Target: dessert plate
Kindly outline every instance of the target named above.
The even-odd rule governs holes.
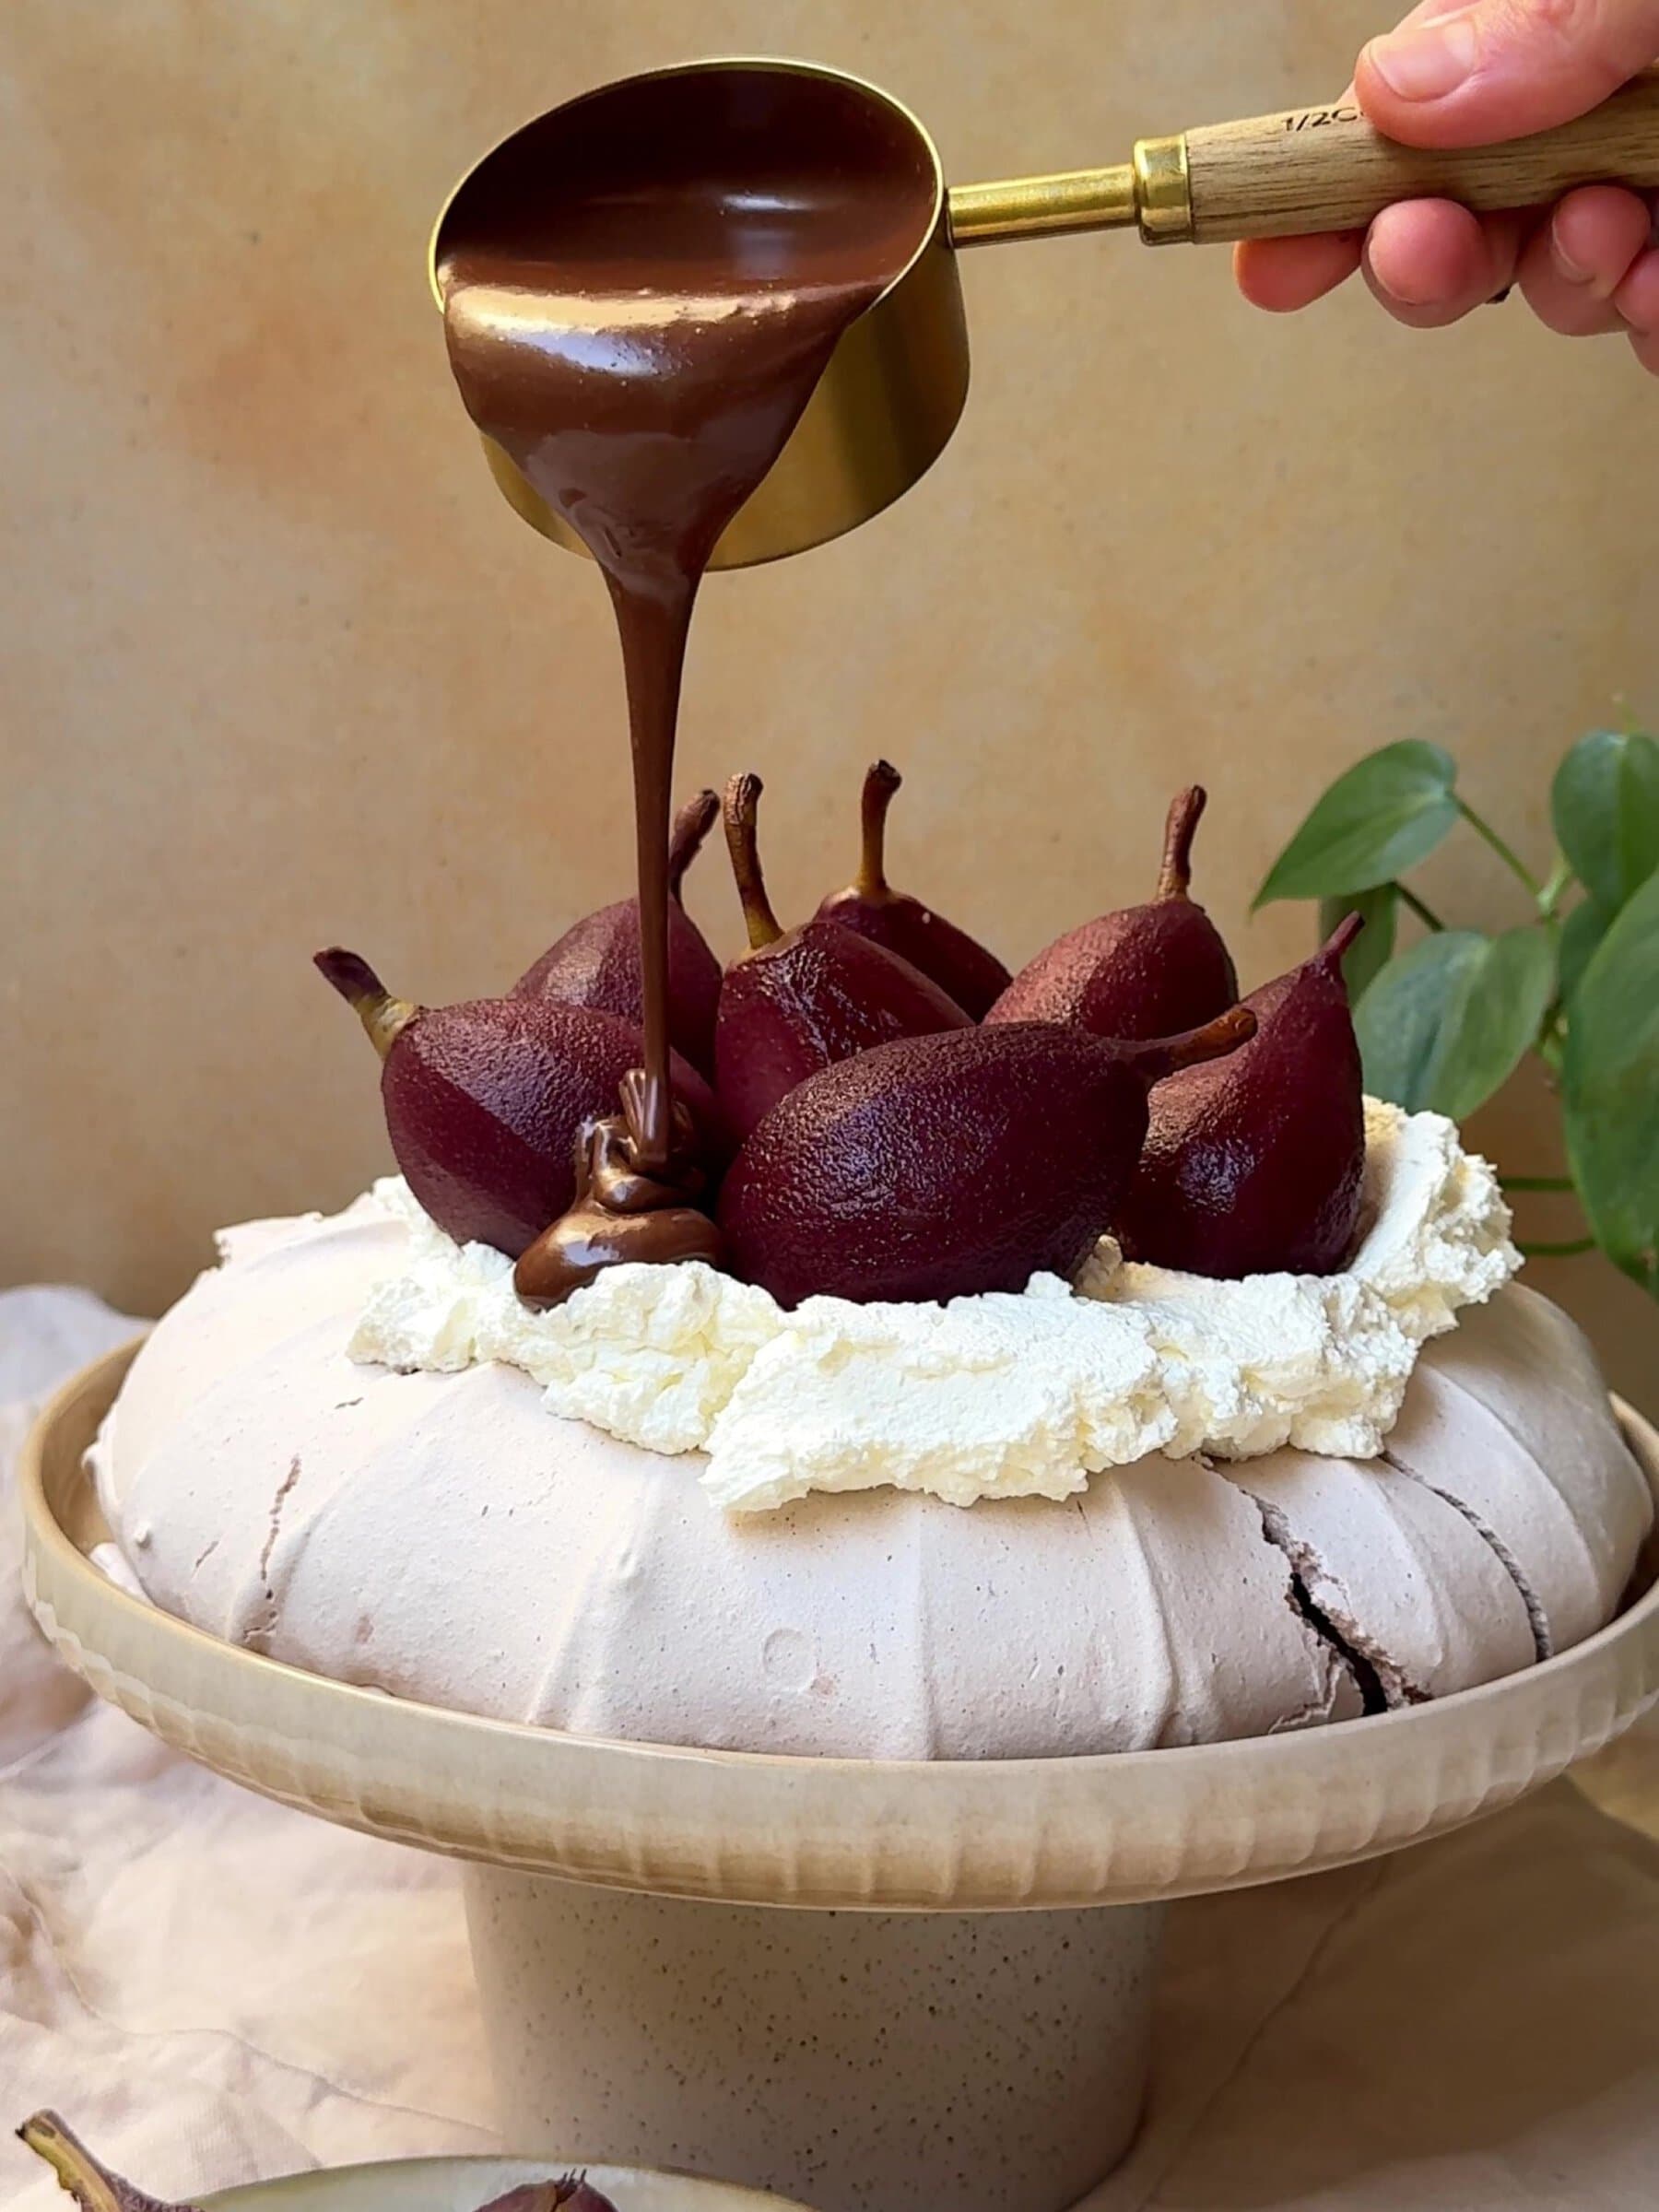
[[[373,1834],[506,1868],[626,1890],[744,1904],[959,1913],[1125,1904],[1262,1883],[1388,1852],[1508,1804],[1613,1739],[1659,1697],[1659,1540],[1651,1538],[1625,1609],[1601,1632],[1543,1665],[1432,1703],[1281,1736],[1099,1757],[1010,1761],[874,1762],[717,1752],[593,1739],[441,1710],[315,1677],[209,1637],[115,1588],[88,1556],[105,1535],[81,1460],[133,1355],[128,1347],[83,1371],[45,1410],[22,1462],[26,1589],[40,1626],[87,1682],[171,1744],[248,1787]],[[1623,1406],[1618,1410],[1633,1451],[1659,1492],[1659,1434]]]
[[[573,2163],[622,2212],[808,2212],[808,2208],[774,2195],[688,2176],[550,2159],[535,2160],[459,2157],[379,2161],[306,2171],[228,2189],[197,2200],[205,2212],[472,2212],[512,2188],[560,2175]]]

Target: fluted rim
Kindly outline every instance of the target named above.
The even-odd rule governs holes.
[[[338,1683],[223,1642],[116,1589],[87,1558],[83,1455],[137,1347],[129,1345],[81,1371],[45,1408],[24,1450],[25,1592],[44,1634],[88,1685],[167,1741],[236,1782],[354,1829],[453,1855],[605,1886],[732,1902],[838,1909],[998,1911],[1126,1903],[1250,1886],[1390,1852],[1510,1803],[1608,1743],[1659,1698],[1659,1535],[1649,1539],[1638,1596],[1604,1630],[1542,1665],[1437,1701],[1310,1731],[1217,1744],[1048,1759],[910,1762],[818,1759],[618,1742],[465,1714]],[[1615,1400],[1631,1448],[1659,1496],[1659,1433]]]

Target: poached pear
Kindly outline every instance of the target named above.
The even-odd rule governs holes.
[[[1151,900],[1108,913],[1066,934],[1038,954],[1000,995],[984,1018],[994,1024],[1039,1020],[1073,1023],[1100,1036],[1135,1039],[1169,1035],[1206,1022],[1237,1000],[1237,977],[1224,941],[1206,912],[1189,895],[1192,841],[1206,803],[1205,790],[1194,785],[1177,794],[1169,810],[1161,870]]]
[[[480,1241],[516,1259],[571,1204],[576,1189],[575,1142],[587,1124],[616,1112],[623,1080],[641,1058],[638,1027],[611,1012],[526,997],[483,999],[431,1009],[393,996],[361,957],[335,947],[315,955],[315,966],[355,1010],[382,1059],[382,1092],[388,1135],[399,1168],[424,1210],[456,1242]],[[722,1126],[716,1103],[704,1080],[677,1053],[672,1064],[672,1082],[710,1156],[717,1159]]]
[[[1127,1256],[1204,1276],[1227,1278],[1279,1271],[1322,1275],[1339,1271],[1349,1255],[1358,1228],[1364,1156],[1361,1064],[1340,961],[1362,923],[1350,913],[1313,959],[1260,988],[1242,1003],[1256,1018],[1255,1039],[1224,1064],[1189,1067],[1161,1082],[1153,1094],[1148,1135],[1117,1228]]]
[[[640,1023],[643,1016],[639,902],[634,896],[594,912],[576,923],[515,982],[512,994],[597,1008]],[[669,846],[667,949],[670,1041],[704,1075],[712,1075],[713,1030],[722,982],[721,963],[683,906],[683,880],[720,811],[719,794],[705,789],[685,804],[675,818]]]
[[[853,931],[901,957],[938,984],[974,1021],[980,1020],[1010,981],[1009,971],[998,959],[965,932],[910,894],[895,891],[887,881],[885,863],[886,824],[890,805],[903,780],[887,760],[877,760],[866,772],[861,802],[862,845],[859,870],[850,886],[825,898],[814,917]]]
[[[1113,1218],[1135,1169],[1147,1124],[1149,1087],[1173,1071],[1234,1050],[1255,1031],[1254,1015],[1236,1006],[1202,1030],[1171,1040],[1116,1042],[1057,1024],[998,1025],[896,1041],[819,1071],[789,1093],[749,1135],[725,1178],[718,1215],[733,1269],[792,1308],[814,1294],[864,1301],[941,1300],[988,1291],[1020,1292],[1038,1271],[1071,1277]]]
[[[896,1039],[971,1027],[970,1017],[940,986],[896,953],[834,923],[814,920],[784,933],[767,897],[757,843],[757,810],[763,785],[753,774],[732,778],[724,797],[725,831],[751,948],[724,973],[715,1030],[716,1088],[726,1122],[740,1139],[790,1090],[818,1070]]]

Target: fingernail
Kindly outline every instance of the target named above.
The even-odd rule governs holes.
[[[1552,256],[1559,273],[1568,281],[1575,285],[1588,285],[1594,281],[1594,272],[1583,265],[1570,252],[1563,240],[1559,210],[1550,225],[1550,245]]]
[[[1396,96],[1408,101],[1426,101],[1444,98],[1465,82],[1474,71],[1478,56],[1478,33],[1471,14],[1417,25],[1371,41],[1366,52],[1371,64]]]
[[[1415,288],[1410,282],[1390,281],[1378,270],[1374,262],[1368,260],[1368,265],[1372,280],[1388,300],[1400,306],[1416,309],[1440,304],[1438,297],[1433,287]]]

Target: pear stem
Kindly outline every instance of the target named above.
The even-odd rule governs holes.
[[[885,871],[885,839],[887,819],[891,802],[903,782],[900,773],[886,759],[878,759],[867,770],[861,799],[861,859],[853,888],[864,898],[878,898],[888,889]]]
[[[1194,837],[1206,804],[1206,791],[1196,784],[1179,793],[1171,802],[1167,818],[1162,860],[1155,895],[1159,900],[1186,897],[1189,891],[1191,852]]]
[[[1318,958],[1327,965],[1333,966],[1339,962],[1365,925],[1363,915],[1355,912],[1349,913],[1340,922],[1321,948]]]
[[[1120,1047],[1124,1058],[1150,1083],[1156,1083],[1171,1073],[1224,1056],[1253,1039],[1257,1030],[1257,1017],[1250,1007],[1239,1004],[1203,1026],[1171,1038],[1133,1042]]]
[[[767,894],[758,847],[757,811],[763,786],[760,777],[751,773],[735,775],[726,785],[724,803],[724,830],[734,875],[752,952],[777,942],[783,934]]]
[[[62,2186],[76,2198],[86,2212],[122,2212],[120,2198],[108,2175],[59,2117],[48,2110],[35,2113],[17,2130],[20,2141],[50,2165]]]
[[[327,948],[314,955],[314,964],[325,979],[356,1011],[366,1033],[383,1062],[397,1038],[422,1011],[418,1006],[394,996],[386,991],[377,974],[360,956],[338,947]]]
[[[681,901],[685,874],[703,845],[710,830],[722,810],[718,794],[705,788],[683,805],[675,817],[670,834],[667,869],[669,894],[677,902]]]

